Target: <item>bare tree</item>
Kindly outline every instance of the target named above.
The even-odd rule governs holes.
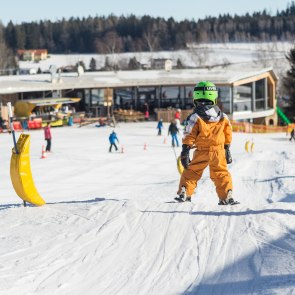
[[[158,37],[156,32],[148,31],[143,34],[144,41],[145,40],[149,50],[151,52],[155,51],[158,47],[159,43]]]
[[[208,47],[205,46],[201,47],[197,45],[193,44],[192,43],[189,47],[190,53],[191,53],[191,57],[196,67],[203,67],[208,66],[209,62],[209,51]]]
[[[111,54],[112,59],[111,61],[112,67],[113,65],[113,70],[118,70],[119,68],[119,63],[117,54],[121,52],[123,46],[122,41],[122,40],[117,34],[115,31],[110,31],[105,35],[103,39],[103,43],[105,47],[107,53]]]
[[[148,24],[145,26],[142,37],[147,46],[149,51],[152,52],[153,52],[159,48],[159,43],[160,45],[159,38],[159,28],[156,23],[149,20]]]
[[[255,60],[256,63],[263,66],[264,67],[268,67],[272,66],[273,67],[278,66],[278,63],[280,63],[280,61],[277,57],[278,50],[277,43],[275,42],[272,42],[268,43],[261,43],[256,45]]]

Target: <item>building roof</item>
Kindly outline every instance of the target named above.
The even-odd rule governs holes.
[[[168,72],[164,70],[133,71],[103,72],[87,72],[80,76],[76,73],[68,73],[56,74],[53,79],[50,74],[27,75],[7,76],[0,76],[0,94],[5,94],[42,91],[53,91],[65,89],[100,88],[120,88],[139,86],[158,86],[163,85],[167,86],[172,85],[186,86],[194,85],[200,81],[211,81],[218,85],[231,85],[236,82],[265,74],[269,74],[274,80],[278,80],[277,76],[271,68],[249,71],[243,71],[243,69],[221,69],[193,69],[173,70]]]

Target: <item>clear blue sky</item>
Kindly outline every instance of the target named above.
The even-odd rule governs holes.
[[[242,15],[248,12],[251,13],[265,9],[272,14],[275,14],[277,10],[281,11],[287,7],[291,0],[219,0],[181,0],[177,1],[173,0],[112,0],[44,0],[30,0],[26,1],[22,0],[8,0],[1,6],[0,13],[0,19],[5,26],[11,19],[15,25],[17,23],[45,20],[49,20],[53,21],[63,19],[61,18],[96,16],[107,16],[112,13],[119,16],[134,14],[137,16],[149,15],[155,17],[159,16],[166,18],[172,17],[177,21],[185,19],[202,19],[208,16],[217,16],[224,13]]]

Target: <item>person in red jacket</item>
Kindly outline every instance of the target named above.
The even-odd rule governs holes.
[[[181,109],[177,109],[175,113],[174,117],[176,124],[177,128],[180,128],[181,112]]]
[[[51,150],[51,142],[52,138],[50,126],[50,125],[49,121],[46,126],[44,128],[44,135],[45,139],[47,142],[46,148],[46,152],[50,152]]]

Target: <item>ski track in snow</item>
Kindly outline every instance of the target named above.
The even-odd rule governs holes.
[[[9,166],[12,138],[5,134],[1,135],[0,148],[0,160],[5,168],[0,173],[0,295],[59,294],[72,295],[89,294],[152,294],[295,294],[295,165],[294,143],[290,143],[284,134],[253,135],[255,146],[255,152],[248,154],[243,150],[247,135],[235,133],[231,150],[235,162],[229,166],[234,182],[234,197],[242,203],[234,206],[218,206],[215,190],[207,169],[200,181],[192,203],[173,203],[179,179],[174,153],[170,146],[170,137],[167,144],[163,144],[163,137],[156,136],[156,122],[132,124],[120,124],[116,129],[119,138],[125,148],[125,153],[108,153],[108,135],[113,129],[92,127],[53,129],[53,152],[46,160],[40,160],[40,148],[42,144],[42,132],[31,132],[31,164],[36,186],[48,204],[42,207],[23,207],[19,198],[15,195],[9,179]],[[144,152],[143,145],[147,141],[148,149]],[[181,149],[175,149],[178,155]]]

